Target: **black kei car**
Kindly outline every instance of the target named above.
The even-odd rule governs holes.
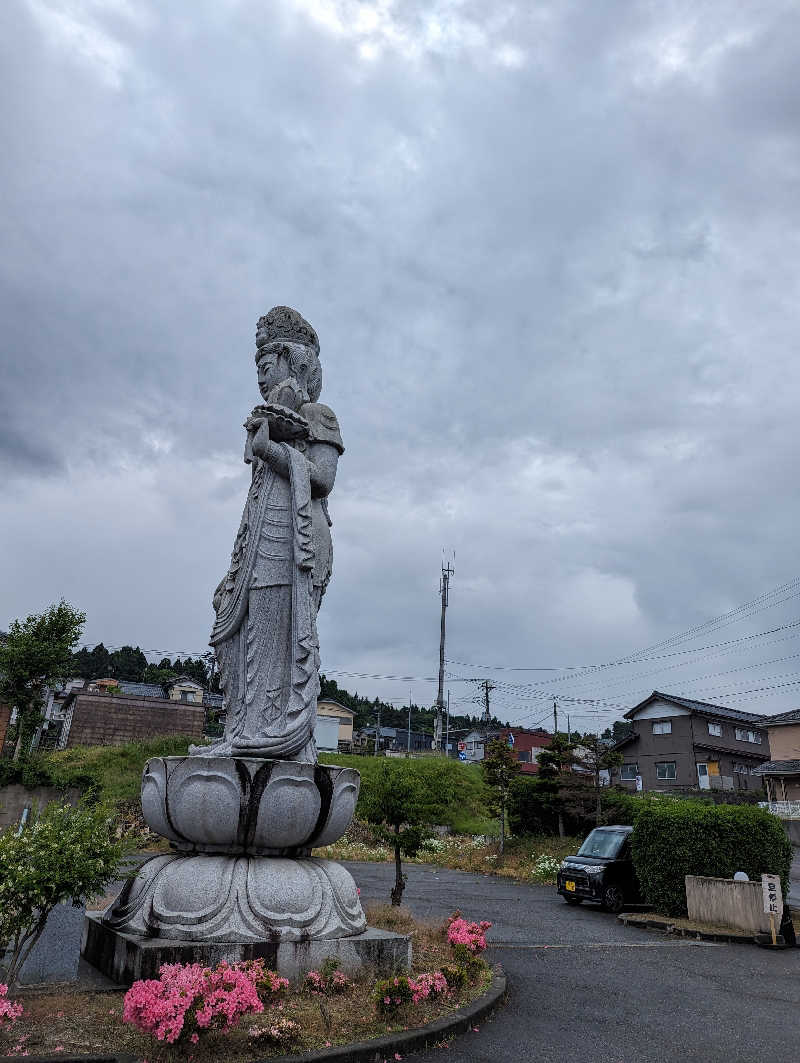
[[[613,825],[595,828],[588,836],[575,856],[567,857],[562,863],[557,876],[557,890],[567,904],[577,905],[586,900],[598,902],[608,911],[618,913],[628,904],[642,903],[633,865],[631,851],[631,826]]]

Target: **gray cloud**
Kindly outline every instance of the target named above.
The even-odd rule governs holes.
[[[0,171],[5,209],[0,225],[0,310],[3,322],[2,432],[3,615],[23,615],[64,594],[88,612],[87,639],[197,652],[207,642],[211,590],[224,569],[246,489],[241,423],[257,397],[252,352],[255,319],[275,302],[298,306],[321,334],[325,400],[338,412],[346,447],[333,500],[336,572],[319,621],[325,667],[428,677],[436,670],[438,567],[442,545],[457,550],[448,644],[454,660],[503,665],[561,665],[611,660],[729,608],[794,575],[798,288],[794,265],[798,235],[797,9],[781,0],[734,12],[725,4],[406,4],[380,9],[346,0],[198,3],[182,17],[154,3],[11,0],[0,15]],[[699,697],[732,690],[731,703],[776,710],[796,703],[792,688],[735,701],[773,667],[689,686],[691,679],[741,663],[743,652],[664,675]],[[608,672],[551,688],[626,703],[657,676],[616,685]],[[508,686],[499,703],[511,718],[533,718],[533,691]],[[734,633],[765,628],[795,608],[793,600],[739,624]],[[361,690],[404,697],[401,683],[353,681]],[[415,697],[430,701],[434,687],[418,682]]]

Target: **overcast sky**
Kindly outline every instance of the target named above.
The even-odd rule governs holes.
[[[324,671],[417,677],[398,681],[336,676],[348,690],[431,704],[438,661],[438,580],[443,548],[456,554],[448,617],[448,683],[455,707],[467,707],[476,687],[463,679],[492,675],[499,716],[535,724],[555,691],[583,729],[604,725],[655,687],[763,713],[800,705],[800,626],[715,649],[582,674],[487,671],[482,666],[554,668],[610,663],[719,615],[800,575],[798,477],[800,262],[800,10],[796,2],[578,2],[274,0],[4,0],[0,6],[0,311],[3,372],[0,378],[0,627],[63,596],[88,614],[84,641],[196,654],[207,649],[213,589],[225,571],[247,489],[242,422],[259,398],[253,357],[255,320],[275,303],[294,305],[320,334],[325,401],[337,412],[346,448],[332,499],[335,573],[318,620]],[[732,623],[706,629],[678,648],[706,646],[791,624],[800,614],[800,583]]]

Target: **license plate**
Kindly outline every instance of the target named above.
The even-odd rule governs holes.
[[[571,880],[567,880],[564,884],[566,891],[574,892],[576,888],[575,882]]]

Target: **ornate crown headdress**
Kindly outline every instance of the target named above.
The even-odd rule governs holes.
[[[294,309],[284,306],[276,306],[258,320],[256,335],[257,348],[261,348],[269,343],[278,341],[299,343],[312,348],[319,356],[319,341],[316,333],[312,326]]]

